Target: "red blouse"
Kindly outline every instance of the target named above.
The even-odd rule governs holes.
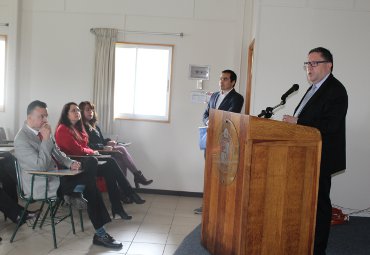
[[[88,146],[88,136],[86,132],[85,131],[81,132],[77,130],[76,130],[82,139],[80,140],[79,140],[75,137],[74,133],[70,128],[63,124],[60,124],[57,128],[55,134],[56,143],[62,151],[68,155],[76,155],[80,156],[90,154],[88,155],[94,154],[94,150],[89,147]]]

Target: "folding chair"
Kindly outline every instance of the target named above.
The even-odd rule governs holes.
[[[68,205],[68,211],[63,215],[57,215],[58,208],[61,204],[62,200],[56,196],[52,196],[48,195],[48,176],[40,174],[33,174],[31,181],[31,194],[28,196],[26,196],[23,190],[23,186],[21,178],[21,171],[17,159],[15,159],[15,164],[17,179],[17,187],[19,196],[25,203],[24,209],[22,212],[16,228],[11,237],[10,242],[14,242],[13,241],[18,230],[23,223],[26,216],[27,208],[28,210],[29,205],[37,202],[41,202],[40,210],[40,214],[36,218],[32,227],[34,229],[35,229],[42,211],[45,204],[47,205],[47,209],[39,227],[42,228],[43,224],[48,216],[49,218],[52,229],[54,248],[57,248],[55,228],[56,225],[65,219],[70,218],[72,227],[73,234],[75,234],[75,230],[73,217],[71,205]],[[45,194],[44,198],[38,199],[33,199],[33,188],[35,177],[40,178],[44,178],[46,183]],[[81,212],[80,213],[80,217],[82,217]]]

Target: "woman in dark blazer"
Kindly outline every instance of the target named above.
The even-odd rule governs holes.
[[[85,129],[89,136],[89,147],[98,150],[103,150],[108,147],[110,149],[114,149],[114,153],[110,153],[115,159],[119,165],[125,176],[128,168],[134,176],[135,187],[139,189],[139,184],[146,185],[152,184],[153,180],[146,179],[142,172],[138,170],[131,156],[125,147],[121,145],[115,141],[108,138],[104,138],[98,125],[97,124],[97,115],[95,111],[95,105],[88,101],[84,101],[79,104],[79,107],[82,113],[82,119]],[[109,153],[109,151],[106,152]]]

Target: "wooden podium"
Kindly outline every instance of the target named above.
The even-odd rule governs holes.
[[[321,137],[319,131],[313,128],[217,110],[211,110],[208,131],[206,157],[201,240],[202,244],[211,254],[224,255],[234,254],[243,255],[306,255],[313,253],[313,247],[316,213],[317,195],[321,153]]]

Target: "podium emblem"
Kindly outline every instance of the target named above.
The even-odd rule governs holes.
[[[223,184],[227,185],[231,184],[234,180],[236,175],[239,163],[239,138],[235,127],[231,120],[227,119],[223,123],[220,131],[219,138],[219,149],[220,147],[218,158],[218,166],[220,181]]]

